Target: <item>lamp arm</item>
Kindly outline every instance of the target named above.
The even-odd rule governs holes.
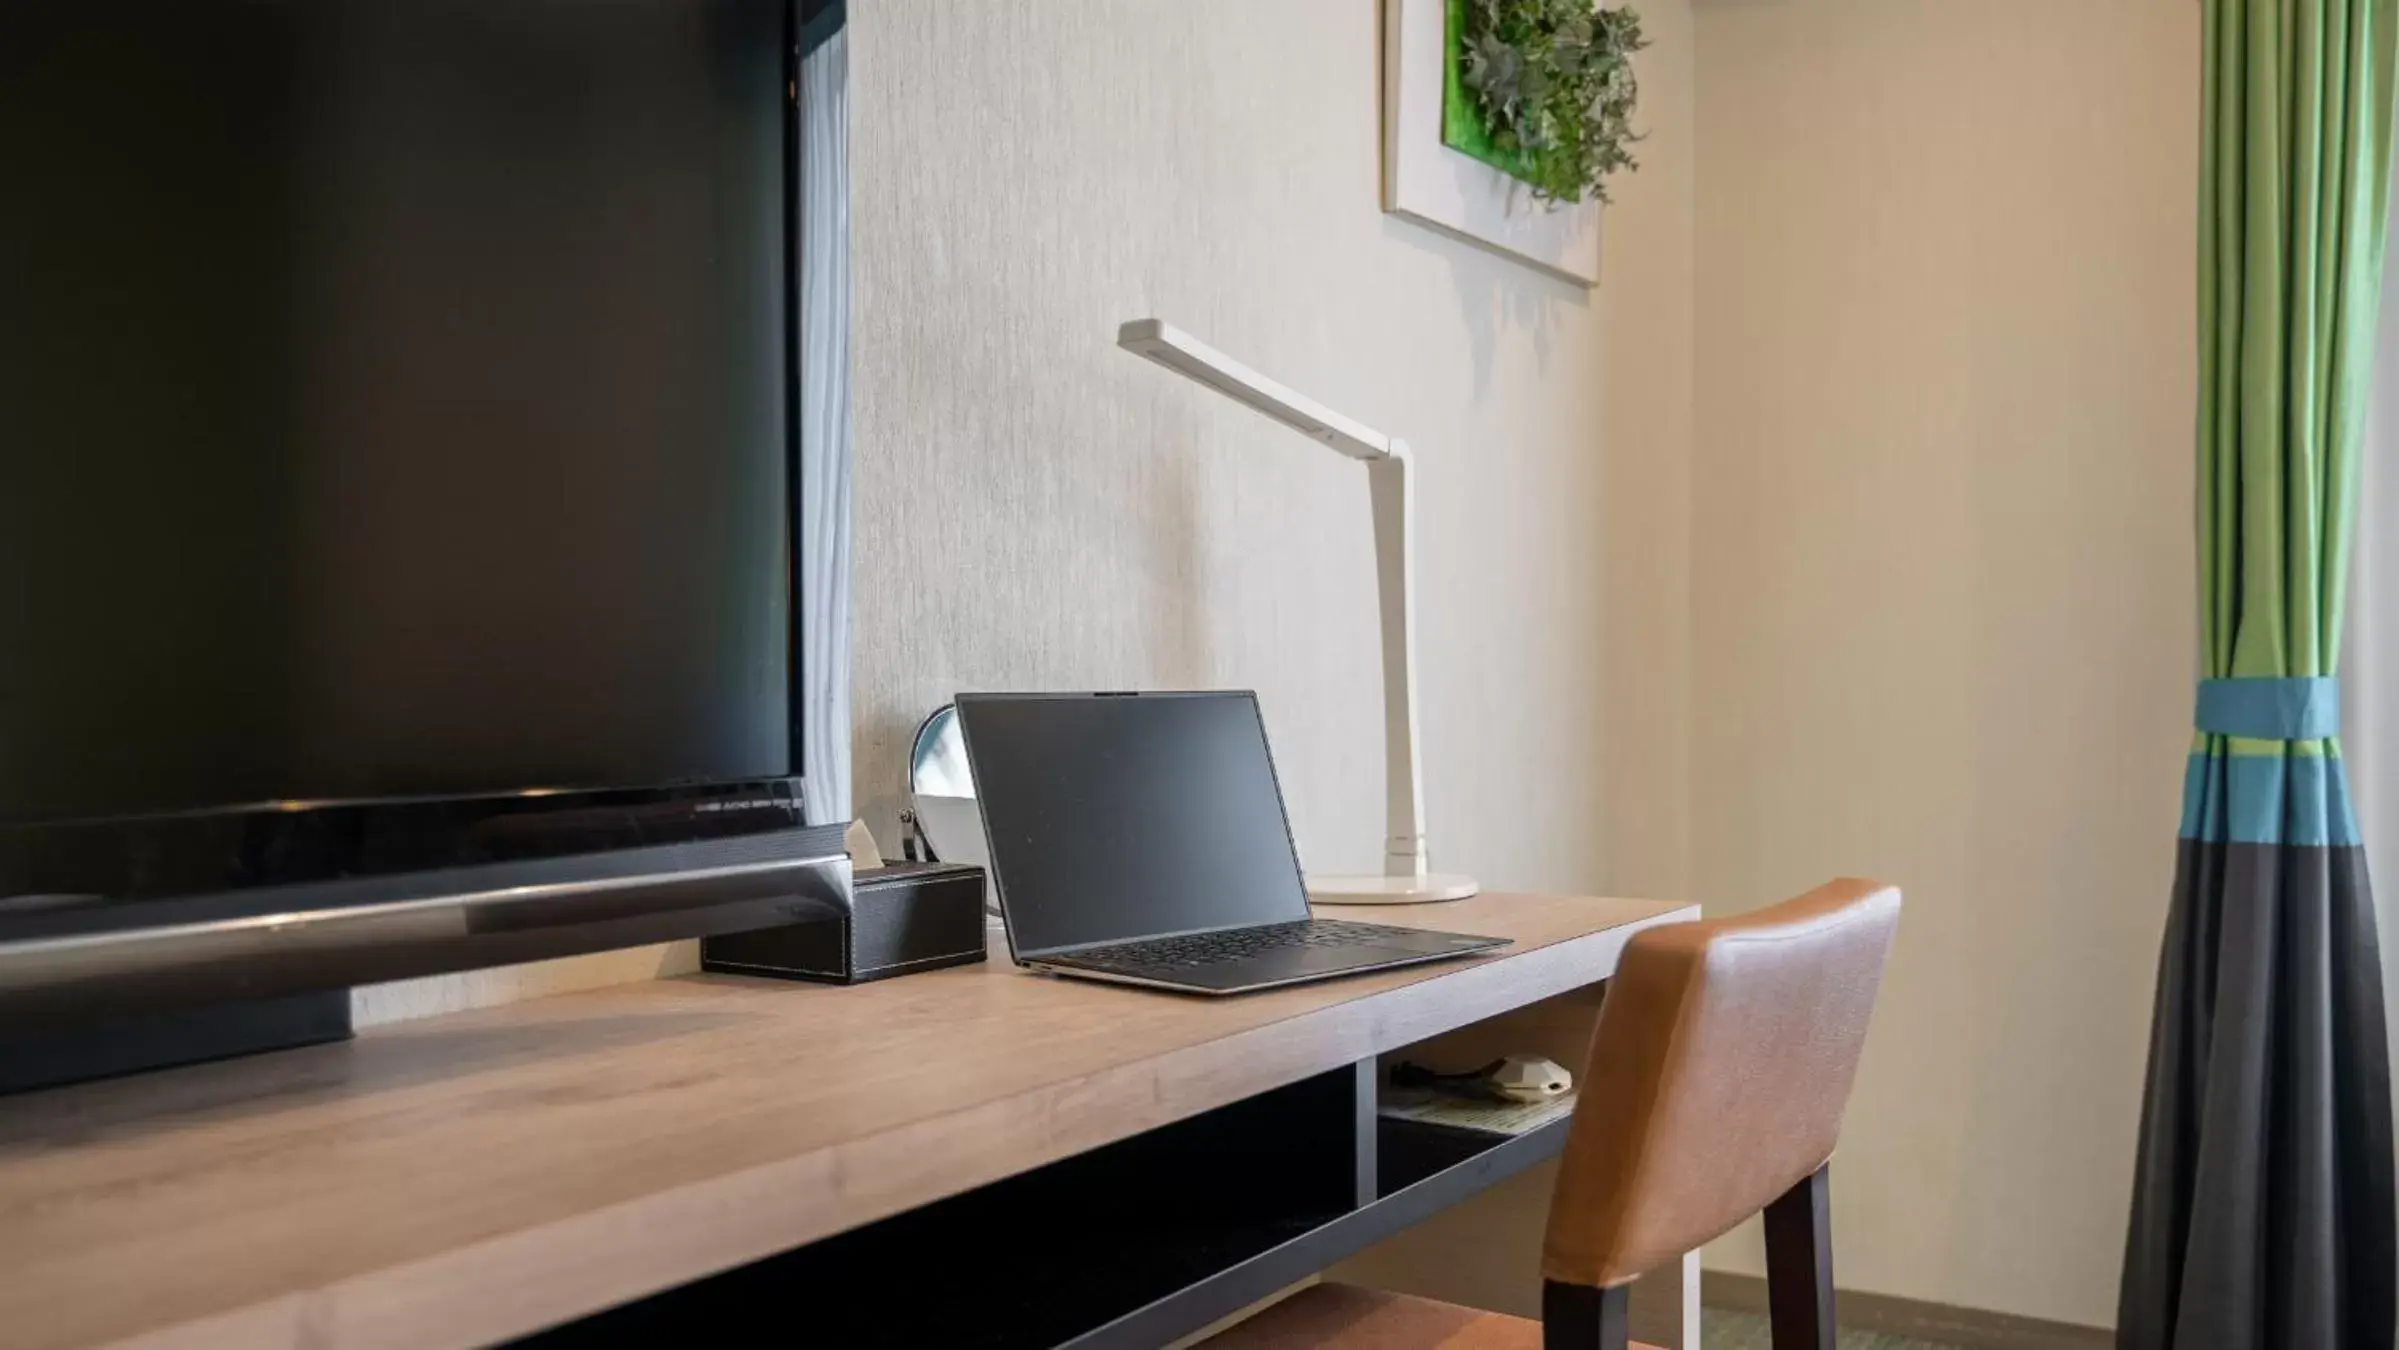
[[[1410,455],[1405,443],[1326,408],[1156,318],[1128,321],[1119,327],[1118,345],[1249,407],[1365,465],[1369,480],[1377,570],[1385,724],[1387,833],[1382,878],[1310,878],[1311,896],[1330,903],[1405,903],[1462,898],[1475,893],[1476,883],[1466,876],[1429,876],[1421,771],[1417,757],[1418,711],[1414,680],[1414,493]]]
[[[1395,877],[1425,877],[1429,868],[1427,843],[1422,832],[1423,810],[1422,773],[1417,758],[1418,714],[1414,680],[1414,485],[1409,453],[1404,442],[1393,439],[1387,456],[1366,461],[1371,499],[1379,601],[1386,754],[1387,829],[1384,874]]]

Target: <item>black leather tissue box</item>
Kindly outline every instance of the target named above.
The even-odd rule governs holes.
[[[853,897],[849,913],[794,924],[703,939],[700,962],[706,971],[846,984],[853,984],[985,960],[985,875],[980,867],[937,863],[899,863],[858,871],[853,878]]]

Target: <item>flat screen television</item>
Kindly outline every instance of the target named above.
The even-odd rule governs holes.
[[[843,902],[847,745],[812,745],[807,729],[846,715],[845,217],[834,90],[805,91],[841,11],[815,0],[111,0],[6,6],[0,26],[0,888],[0,1037],[204,1003],[245,1000],[784,922]]]

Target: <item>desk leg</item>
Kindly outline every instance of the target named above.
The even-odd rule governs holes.
[[[1668,1350],[1698,1350],[1701,1345],[1700,1302],[1700,1254],[1695,1250],[1645,1276],[1633,1285],[1630,1315],[1632,1339]]]
[[[1378,1113],[1381,1073],[1379,1061],[1369,1057],[1354,1065],[1352,1141],[1353,1185],[1354,1203],[1361,1208],[1373,1202],[1379,1197],[1379,1118]]]

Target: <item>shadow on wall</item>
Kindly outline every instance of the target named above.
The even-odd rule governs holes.
[[[1472,364],[1472,401],[1479,405],[1489,392],[1499,336],[1504,329],[1519,329],[1531,335],[1537,369],[1547,376],[1561,307],[1588,312],[1594,291],[1413,220],[1385,213],[1381,220],[1384,238],[1439,257],[1448,269],[1458,299],[1460,319],[1467,332]]]

